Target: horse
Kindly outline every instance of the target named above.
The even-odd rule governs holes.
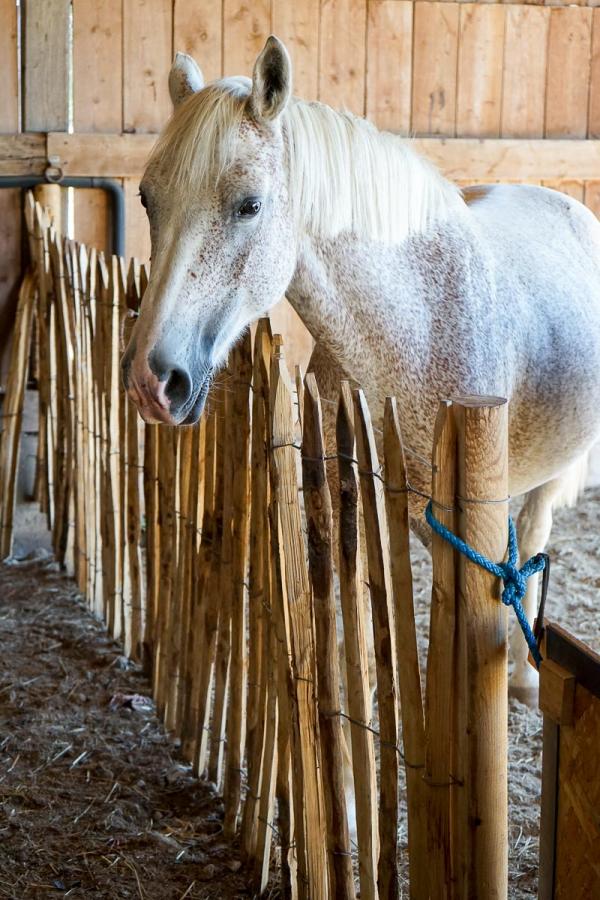
[[[422,461],[431,458],[433,425],[440,398],[471,394],[503,396],[509,399],[509,487],[511,496],[525,495],[517,526],[522,560],[542,551],[550,536],[553,509],[576,500],[584,481],[588,451],[600,434],[600,225],[584,205],[554,190],[528,185],[484,185],[461,191],[412,149],[410,140],[378,129],[364,119],[292,96],[291,60],[283,43],[272,35],[255,62],[252,79],[231,76],[206,85],[195,60],[178,52],[168,78],[174,112],[150,156],[139,190],[150,223],[152,262],[149,284],[122,363],[124,383],[145,421],[187,426],[199,420],[212,380],[242,332],[285,294],[316,341],[310,364],[323,397],[335,400],[342,377],[363,387],[376,425],[381,422],[385,396],[397,397],[411,483],[426,495],[431,489],[431,470]],[[538,676],[527,663],[527,647],[519,631],[512,639],[511,692],[532,703]],[[410,494],[410,527],[427,544],[429,537],[420,496]],[[524,604],[530,622],[534,614],[538,584],[531,578]],[[325,431],[334,431],[330,413]]]

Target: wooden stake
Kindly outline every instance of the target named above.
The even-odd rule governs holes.
[[[254,860],[258,826],[258,806],[264,743],[266,738],[266,714],[269,687],[267,674],[270,651],[270,616],[268,612],[270,601],[270,586],[268,556],[268,456],[266,426],[268,394],[268,362],[271,352],[271,333],[268,319],[261,319],[257,326],[254,345],[252,387],[251,482],[250,542],[249,555],[249,618],[248,643],[247,735],[246,740],[247,752],[248,784],[240,831],[240,848],[244,861]]]
[[[13,527],[23,407],[27,377],[34,307],[36,296],[36,283],[32,273],[27,273],[20,287],[16,316],[7,387],[2,413],[2,430],[0,444],[0,558],[4,559],[12,553]]]
[[[379,834],[381,844],[378,869],[378,890],[381,898],[398,898],[397,872],[398,776],[398,738],[396,670],[393,610],[391,602],[390,563],[382,484],[378,477],[379,465],[370,415],[362,389],[354,391],[355,421],[358,459],[366,538],[376,663],[380,742],[380,779]]]
[[[455,687],[454,680],[456,600],[456,565],[455,550],[433,531],[432,540],[432,592],[426,692],[426,723],[427,727],[426,758],[428,853],[430,879],[429,886],[431,900],[446,900],[452,892],[450,809],[453,774],[453,718]],[[434,515],[455,534],[458,520],[455,509],[456,475],[456,431],[450,401],[441,401],[434,429],[432,493]]]
[[[218,620],[218,627],[214,668],[214,687],[213,708],[210,729],[210,752],[208,764],[208,779],[221,789],[222,766],[225,738],[225,722],[231,651],[232,568],[233,540],[232,528],[234,469],[232,449],[235,439],[236,424],[234,420],[232,398],[230,392],[225,390],[219,399],[224,420],[223,435],[223,496],[222,529],[218,593],[213,600],[214,613]],[[234,355],[230,354],[228,369],[230,374]]]
[[[229,705],[227,711],[227,761],[224,784],[224,833],[231,838],[236,830],[241,794],[242,752],[246,720],[245,694],[246,646],[245,586],[248,548],[250,412],[249,391],[252,372],[252,353],[249,331],[233,351],[235,377],[233,386],[232,409],[235,433],[230,452],[233,459],[234,479],[232,497],[232,537],[233,541],[231,575],[231,663]]]
[[[286,650],[291,656],[293,677],[291,699],[293,731],[292,754],[293,784],[295,817],[294,824],[298,849],[298,881],[300,896],[308,898],[327,897],[325,838],[320,771],[318,723],[314,691],[316,668],[313,638],[313,608],[306,561],[299,502],[292,397],[291,387],[285,363],[281,358],[274,361],[271,373],[272,433],[272,465],[276,476],[274,488],[276,493],[284,587],[283,599],[289,621],[290,641]]]
[[[156,640],[156,628],[160,591],[159,569],[160,551],[160,531],[158,525],[158,425],[146,425],[144,429],[144,461],[143,484],[145,508],[146,536],[146,613],[144,627],[142,662],[146,673],[150,675],[152,671]]]
[[[467,823],[462,817],[455,822],[455,845],[456,897],[489,899],[506,900],[508,863],[507,776],[507,609],[499,602],[500,586],[498,579],[459,555],[456,751],[457,775],[464,784],[465,804],[456,809],[462,816],[466,805]],[[459,534],[468,544],[497,563],[505,558],[507,544],[508,488],[508,407],[505,400],[489,397],[467,397],[453,400],[458,436],[458,474]]]
[[[425,762],[425,742],[424,719],[415,619],[409,540],[408,487],[398,412],[395,399],[387,398],[385,404],[383,435],[386,474],[385,497],[390,544],[391,574],[396,634],[396,661],[401,702],[402,732],[407,789],[410,896],[418,898],[427,896],[429,877],[429,862],[427,848],[427,827],[423,778]]]
[[[354,408],[349,382],[342,382],[336,425],[340,495],[339,558],[340,598],[343,618],[348,710],[351,735],[361,900],[375,900],[377,896],[378,833],[377,784],[373,735],[370,730],[372,713],[368,666],[368,655],[365,629],[364,608],[359,546],[358,479],[355,462]]]
[[[185,758],[193,764],[197,764],[202,737],[201,730],[206,725],[201,711],[204,707],[204,688],[201,679],[204,668],[204,658],[207,637],[205,615],[206,600],[205,591],[210,572],[213,551],[214,527],[216,428],[216,414],[208,409],[205,415],[205,441],[204,466],[201,472],[204,485],[202,514],[201,541],[195,561],[191,588],[192,594],[190,616],[191,622],[187,654],[191,664],[191,688],[183,715],[182,745]]]
[[[273,392],[272,388],[273,374],[283,364],[282,339],[280,335],[274,334],[272,340],[269,379],[271,389],[269,394],[267,424],[267,440],[269,452],[270,497],[269,520],[271,602],[272,623],[275,630],[278,648],[277,661],[277,700],[278,712],[276,788],[278,819],[277,826],[281,849],[281,872],[282,894],[285,900],[296,900],[298,895],[297,865],[299,856],[305,857],[302,829],[298,833],[297,842],[294,827],[292,775],[292,710],[293,674],[289,649],[291,643],[289,618],[287,605],[284,601],[284,558],[282,553],[278,505],[278,474],[273,464],[272,454],[273,442]]]
[[[198,749],[197,760],[198,774],[202,774],[206,768],[209,730],[208,723],[210,704],[210,693],[216,644],[218,623],[220,572],[222,554],[224,499],[224,474],[225,418],[215,413],[216,425],[214,504],[213,513],[212,531],[209,544],[207,533],[208,570],[206,578],[203,582],[201,595],[202,641],[203,652],[200,658],[198,698],[198,718],[197,725]]]
[[[336,630],[336,612],[333,588],[333,528],[331,499],[325,471],[325,453],[320,399],[315,376],[311,374],[306,378],[304,391],[302,461],[304,499],[307,521],[309,566],[314,604],[321,760],[327,831],[329,886],[331,896],[352,899],[355,895],[344,786],[344,763],[342,726],[340,716],[339,665]]]

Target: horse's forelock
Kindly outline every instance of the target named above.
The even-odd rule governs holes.
[[[233,162],[238,133],[251,89],[251,80],[240,76],[224,79],[210,84],[178,106],[160,137],[148,161],[147,170],[155,169],[159,171],[161,184],[169,192],[173,191],[180,196],[192,189],[196,192],[214,183]]]

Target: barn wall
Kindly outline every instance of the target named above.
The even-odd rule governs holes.
[[[370,116],[379,125],[406,135],[478,138],[594,138],[600,135],[600,9],[584,6],[370,0],[259,0],[251,4],[233,0],[72,0],[72,123],[75,133],[152,134],[160,130],[170,111],[166,80],[174,50],[181,49],[194,54],[209,79],[226,74],[250,74],[256,55],[272,30],[287,42],[294,63],[296,93]],[[18,129],[16,8],[14,0],[1,0],[0,54],[4,62],[0,91],[1,131],[12,132]],[[0,196],[2,221],[14,223],[15,227],[0,226],[0,310],[6,306],[18,268],[18,234],[15,195]],[[103,248],[107,243],[106,201],[101,192],[79,192],[74,201],[75,236]],[[146,260],[149,252],[146,220],[136,195],[141,164],[123,180],[127,195],[127,252]],[[600,213],[600,162],[597,180],[583,180],[575,166],[567,179],[545,183],[568,192]],[[30,91],[50,96],[47,86],[36,83],[36,71],[25,71]],[[518,164],[510,178],[523,180]],[[22,0],[22,6],[35,5],[40,0]]]

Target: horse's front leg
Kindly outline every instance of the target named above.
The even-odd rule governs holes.
[[[552,513],[554,500],[562,485],[562,479],[555,479],[531,491],[527,494],[517,522],[520,565],[536,554],[544,550],[549,539],[552,525]],[[530,707],[536,706],[539,682],[537,673],[528,660],[528,646],[520,628],[515,620],[510,640],[510,653],[513,664],[513,668],[509,681],[509,693]],[[536,614],[540,574],[530,576],[527,585],[527,591],[523,601],[523,607],[528,621],[532,625]]]

